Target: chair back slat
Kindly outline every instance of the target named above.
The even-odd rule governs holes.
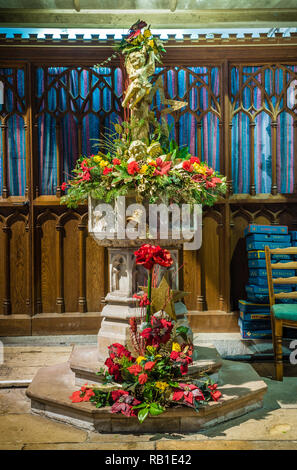
[[[297,276],[285,277],[281,277],[273,278],[273,270],[276,269],[297,269],[297,262],[295,261],[283,262],[271,263],[271,254],[297,254],[297,247],[271,249],[267,246],[265,246],[265,255],[268,285],[269,293],[270,307],[275,304],[275,299],[297,299],[297,291],[289,292],[281,292],[275,293],[274,289],[274,285],[286,285],[293,284],[297,285]]]
[[[265,246],[265,255],[266,265],[267,277],[269,293],[269,297],[270,307],[275,304],[275,299],[274,288],[272,280],[272,274],[271,257],[270,250],[268,246]],[[278,263],[276,264],[280,264],[282,263]]]
[[[288,247],[286,248],[280,248],[270,249],[270,253],[273,254],[297,254],[297,247]]]
[[[297,269],[297,262],[293,261],[290,262],[274,263],[271,264],[271,268],[274,269]]]
[[[297,284],[297,278],[295,275],[294,277],[282,278],[273,278],[272,280],[273,284]]]
[[[275,293],[275,298],[283,298],[281,299],[285,298],[292,299],[297,299],[297,292],[295,291],[293,292],[285,292]]]

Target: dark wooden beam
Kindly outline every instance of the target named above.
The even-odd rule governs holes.
[[[234,9],[210,9],[180,10],[170,11],[170,3],[167,10],[156,9],[146,10],[142,9],[130,10],[78,10],[80,4],[75,0],[75,9],[15,9],[9,8],[0,10],[0,26],[7,26],[18,27],[22,26],[35,27],[55,27],[104,28],[129,28],[133,19],[140,17],[156,28],[185,28],[185,24],[189,28],[209,27],[213,28],[220,27],[272,27],[293,26],[297,25],[297,9],[284,8]]]

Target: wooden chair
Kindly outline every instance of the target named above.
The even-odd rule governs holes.
[[[297,299],[297,291],[274,293],[274,285],[289,284],[297,284],[297,276],[286,278],[281,277],[273,278],[272,273],[273,269],[297,269],[297,261],[281,262],[271,263],[271,255],[276,254],[293,254],[297,255],[297,247],[271,249],[267,246],[265,246],[265,253],[267,274],[269,294],[271,317],[272,333],[275,361],[276,380],[283,381],[283,366],[282,345],[283,327],[297,328],[297,303],[284,303],[276,304],[275,299]]]

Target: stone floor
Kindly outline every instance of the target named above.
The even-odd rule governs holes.
[[[297,449],[297,366],[286,366],[284,382],[282,383],[271,380],[273,372],[273,363],[252,363],[256,370],[264,379],[268,386],[268,391],[265,396],[263,408],[222,424],[203,432],[186,434],[144,434],[136,435],[104,434],[89,432],[30,413],[30,400],[25,396],[26,384],[20,380],[29,382],[39,368],[44,365],[62,363],[72,350],[70,345],[59,346],[38,346],[34,345],[20,346],[5,346],[4,351],[4,363],[0,368],[0,422],[0,449],[23,450],[41,449],[130,450],[159,450],[240,449],[244,450],[253,449]]]

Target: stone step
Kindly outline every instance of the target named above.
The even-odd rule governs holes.
[[[211,402],[205,406],[201,406],[199,412],[194,411],[190,408],[182,407],[175,407],[158,416],[146,419],[141,425],[136,418],[128,418],[122,415],[109,413],[109,409],[98,409],[90,402],[72,403],[69,397],[78,388],[75,384],[75,374],[67,363],[41,368],[38,372],[27,390],[27,395],[31,400],[31,406],[32,412],[60,421],[83,428],[103,433],[160,432],[195,432],[242,415],[262,406],[262,399],[268,387],[249,364],[223,360],[219,373],[219,388],[223,395],[219,402]]]
[[[103,382],[97,374],[96,374],[101,367],[104,367],[104,361],[98,361],[98,350],[96,346],[80,346],[76,345],[73,349],[70,358],[70,367],[75,375],[75,384],[79,386],[83,385],[87,382],[94,384],[99,384]],[[202,345],[195,345],[193,356],[193,363],[189,366],[189,370],[188,374],[194,377],[198,377],[203,372],[207,373],[208,375],[216,373],[222,365],[222,360],[216,349],[212,344],[205,343]]]

